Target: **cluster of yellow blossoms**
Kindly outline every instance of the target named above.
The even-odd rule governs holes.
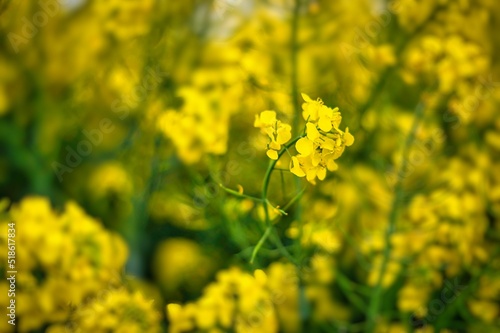
[[[261,270],[256,270],[253,275],[247,273],[236,267],[218,273],[217,281],[207,286],[201,298],[195,302],[184,305],[174,304],[167,305],[167,313],[170,324],[169,332],[174,333],[191,331],[217,333],[225,332],[232,329],[236,332],[278,332],[279,328],[278,322],[294,322],[296,318],[296,302],[297,282],[293,266],[275,263],[268,270],[267,274]],[[288,332],[287,326],[294,328],[292,324],[281,328]]]
[[[148,32],[150,26],[146,21],[148,17],[150,17],[154,2],[150,0],[142,1],[130,1],[124,2],[113,0],[105,3],[99,2],[93,2],[92,5],[94,14],[102,21],[105,31],[120,40],[129,39],[140,36]]]
[[[299,154],[291,157],[290,167],[290,171],[298,177],[305,177],[310,182],[315,184],[315,179],[324,180],[326,176],[326,170],[333,171],[338,170],[338,165],[334,162],[342,155],[346,146],[350,146],[354,143],[354,138],[347,127],[345,131],[339,129],[342,118],[338,108],[333,109],[326,106],[321,99],[313,100],[306,94],[301,94],[305,102],[302,105],[302,114],[306,124],[305,136],[298,139],[295,144],[295,148]],[[279,157],[279,153],[283,145],[287,143],[291,138],[291,133],[292,129],[290,125],[283,123],[276,118],[276,112],[272,111],[265,111],[256,116],[254,126],[260,128],[263,133],[268,135],[270,141],[267,146],[267,156],[276,161]]]
[[[123,292],[109,292],[103,302],[96,302],[95,296],[104,290],[113,290],[121,284],[121,276],[127,256],[127,248],[121,237],[107,230],[97,221],[86,214],[79,206],[72,202],[67,203],[63,212],[59,213],[53,210],[48,199],[40,197],[27,197],[7,212],[0,212],[0,244],[7,249],[7,224],[14,221],[16,230],[16,266],[17,270],[16,283],[16,313],[19,331],[24,332],[35,330],[49,324],[51,332],[65,332],[67,326],[72,320],[72,309],[76,308],[83,316],[71,324],[79,332],[103,332],[106,325],[112,328],[117,328],[125,323],[129,326],[145,323],[158,326],[158,319],[153,320],[144,314],[152,312],[141,296],[129,296]],[[0,270],[6,273],[7,254],[5,250],[0,256]],[[1,332],[8,332],[14,328],[3,320],[0,326]],[[5,296],[9,288],[4,277],[0,283],[0,289]],[[144,308],[142,312],[125,312],[127,303],[132,310],[133,307]],[[110,307],[114,304],[121,309],[122,317]],[[3,297],[0,305],[6,308],[8,299]],[[127,330],[126,332],[147,332],[142,328],[135,330]],[[90,300],[94,299],[92,305],[84,305]],[[105,316],[109,321],[101,321]],[[93,320],[94,324],[88,324]],[[112,330],[118,332],[124,330]]]
[[[498,300],[500,297],[500,280],[495,273],[499,271],[493,271],[491,275],[482,276],[479,281],[477,290],[472,299],[468,301],[468,307],[473,315],[485,322],[494,324],[500,315],[500,306]]]
[[[306,177],[308,181],[314,183],[316,177],[320,180],[324,180],[326,176],[326,170],[333,171],[339,169],[335,162],[342,154],[346,146],[350,146],[354,143],[354,138],[346,127],[345,133],[338,128],[342,118],[338,108],[332,109],[324,105],[321,99],[315,101],[305,94],[301,94],[305,101],[302,105],[303,113],[303,117],[306,121],[306,132],[307,136],[298,140],[295,146],[300,155],[292,157],[290,170],[299,177]]]
[[[160,333],[160,316],[153,306],[153,301],[147,299],[138,291],[133,292],[129,291],[124,288],[108,291],[102,298],[97,298],[91,302],[77,309],[73,316],[72,321],[68,326],[73,327],[77,333],[92,332],[104,332],[141,333]]]
[[[276,332],[295,333],[300,331],[299,318],[299,294],[303,292],[306,302],[314,305],[317,310],[314,315],[315,319],[326,322],[336,319],[345,320],[348,316],[348,311],[331,297],[331,286],[335,279],[334,267],[335,263],[330,255],[319,253],[312,255],[309,264],[299,269],[293,265],[279,262],[274,262],[264,270],[257,269],[251,274],[243,271],[236,266],[222,271],[217,274],[216,281],[206,287],[202,295],[198,300],[183,305],[172,303],[167,305],[166,311],[168,316],[170,333],[193,332],[201,332],[220,333],[230,331],[239,333],[254,332]],[[304,289],[300,291],[299,280],[299,275],[303,275],[305,284]]]
[[[177,150],[179,156],[185,163],[190,164],[195,163],[200,161],[204,154],[213,154],[220,155],[226,152],[228,129],[229,114],[220,112],[213,110],[217,98],[204,93],[203,94],[193,89],[187,89],[182,91],[185,103],[180,111],[170,109],[160,116],[158,125],[162,133],[172,141]]]
[[[231,115],[237,110],[243,93],[240,80],[240,75],[232,68],[222,68],[218,70],[210,69],[199,70],[193,74],[190,81],[178,89],[177,94],[184,101],[178,109],[170,108],[158,115],[158,127],[161,133],[171,140],[181,160],[187,164],[199,163],[203,156],[208,154],[221,155],[226,153],[229,130],[229,123]]]

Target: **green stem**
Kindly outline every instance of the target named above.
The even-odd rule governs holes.
[[[402,157],[402,161],[395,188],[395,193],[389,216],[389,222],[385,232],[385,246],[379,275],[370,300],[367,317],[368,320],[365,332],[371,332],[375,329],[376,323],[380,308],[383,289],[382,284],[383,278],[388,265],[392,249],[390,243],[391,237],[395,230],[400,204],[403,198],[403,181],[404,177],[401,176],[407,167],[409,151],[413,142],[419,125],[423,117],[424,111],[424,104],[420,103],[416,108],[414,121],[410,132],[403,148]]]
[[[351,304],[355,305],[360,311],[366,311],[366,305],[364,301],[360,296],[355,293],[349,281],[343,275],[339,274],[338,276],[337,274],[337,280],[339,284],[340,288]]]
[[[307,187],[305,187],[295,195],[281,210],[285,211],[286,212],[295,202],[301,198]],[[279,216],[272,221],[274,222],[281,217]]]
[[[271,175],[274,170],[275,166],[280,158],[285,153],[287,149],[293,146],[297,141],[303,137],[304,136],[299,136],[289,142],[285,145],[283,147],[278,153],[278,158],[275,160],[271,160],[265,174],[263,182],[262,191],[262,200],[267,201],[267,196],[270,179]]]
[[[261,238],[259,240],[257,244],[254,248],[251,256],[250,263],[253,264],[255,258],[259,250],[260,250],[264,243],[270,235],[272,231],[272,225],[270,226],[268,226],[265,231]]]
[[[274,228],[269,216],[268,205],[268,198],[267,200],[268,189],[272,173],[276,164],[283,154],[301,138],[301,136],[298,136],[283,147],[278,154],[278,158],[275,160],[271,160],[265,174],[262,187],[262,192],[261,199],[264,209],[266,226],[267,226],[266,230],[262,236],[259,240],[252,253],[250,262],[252,265],[257,254],[267,239],[271,234]],[[293,258],[282,244],[280,239],[276,236],[275,242],[281,252],[286,255],[289,259]]]
[[[260,202],[262,201],[262,199],[247,195],[240,193],[234,190],[228,188],[221,184],[218,185],[223,189],[223,190],[232,195],[236,197],[244,199],[248,199]]]

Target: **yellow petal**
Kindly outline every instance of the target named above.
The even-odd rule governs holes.
[[[272,141],[268,144],[268,148],[272,149],[277,151],[281,149],[281,144],[279,144],[279,143],[275,141]]]
[[[263,128],[263,132],[265,132],[271,140],[274,138],[274,130],[273,128],[268,126],[264,126]]]
[[[345,145],[347,146],[351,146],[354,142],[354,138],[352,134],[350,133],[348,128],[346,128],[346,130],[344,134]]]
[[[316,168],[312,168],[306,171],[306,179],[310,182],[314,181],[314,180],[316,177]]]
[[[288,125],[284,125],[277,130],[277,136],[276,141],[280,144],[284,144],[290,140],[291,138],[291,127]]]
[[[176,319],[180,318],[180,317],[182,313],[182,309],[181,305],[173,303],[166,305],[166,312],[170,320],[172,321]]]
[[[303,93],[301,93],[301,95],[304,100],[304,101],[308,102],[312,102],[313,101],[307,94]]]
[[[338,165],[336,163],[333,159],[330,159],[327,163],[327,167],[329,171],[333,171],[332,172],[337,170],[338,169]]]
[[[323,149],[334,150],[335,146],[335,144],[334,140],[329,138],[325,138],[323,142],[322,141],[321,146]]]
[[[329,132],[332,128],[332,124],[330,118],[329,118],[325,116],[319,118],[318,125],[321,130],[325,132]]]
[[[307,137],[312,141],[316,140],[320,135],[320,134],[315,125],[311,123],[307,123],[306,125],[306,129]]]
[[[274,111],[262,111],[260,115],[260,121],[265,124],[268,125],[273,125],[276,121],[276,112]]]
[[[306,156],[310,155],[312,153],[313,149],[313,142],[307,138],[302,138],[298,140],[295,146],[297,150],[301,155]]]
[[[322,167],[319,167],[317,171],[317,175],[318,179],[323,180],[325,179],[326,175],[326,168]]]
[[[302,105],[303,113],[302,111],[303,119],[307,121],[308,120],[309,120],[310,115],[310,111],[307,103],[303,103]]]
[[[290,164],[290,171],[294,174],[299,177],[304,177],[305,175],[304,171],[300,168],[300,165],[298,160],[296,156],[293,156],[291,161]]]
[[[334,114],[334,110],[326,106],[322,105],[318,112],[320,118],[321,117],[326,117],[326,118],[331,120],[332,119]]]
[[[313,166],[318,166],[321,161],[322,157],[322,154],[316,151],[312,154],[311,158],[311,162]]]
[[[259,270],[254,271],[254,275],[255,279],[260,283],[258,284],[265,285],[267,281],[267,276],[263,270],[257,269]]]
[[[257,115],[255,115],[254,126],[255,127],[261,127],[262,125],[261,120],[260,122],[260,117]]]
[[[266,154],[269,158],[273,160],[277,160],[278,158],[278,152],[275,150],[269,149],[271,150],[267,150]]]

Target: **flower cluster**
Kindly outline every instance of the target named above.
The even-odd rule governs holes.
[[[179,87],[175,94],[184,101],[179,108],[169,108],[164,112],[157,115],[157,126],[161,133],[171,140],[181,160],[188,165],[200,162],[205,155],[221,155],[226,153],[229,133],[230,116],[238,112],[243,93],[241,85],[241,76],[231,65],[216,69],[201,69],[192,74],[190,82]]]
[[[167,312],[170,325],[169,332],[173,333],[194,331],[199,332],[225,332],[230,331],[239,332],[278,332],[280,327],[283,332],[294,332],[297,324],[297,277],[293,266],[289,264],[273,263],[266,271],[256,270],[253,275],[247,273],[236,267],[219,272],[217,276],[217,281],[207,286],[201,298],[195,302],[184,305],[173,304],[167,304]]]
[[[326,176],[326,170],[333,171],[339,169],[335,162],[342,154],[346,146],[350,146],[354,143],[354,138],[347,127],[345,131],[340,130],[339,126],[342,118],[338,108],[332,109],[324,105],[321,99],[313,100],[306,94],[301,94],[305,102],[302,106],[303,112],[303,116],[306,121],[306,136],[298,140],[295,145],[298,155],[292,157],[290,168],[291,172],[300,177],[306,177],[308,181],[314,184],[317,177],[320,180],[324,180]]]
[[[127,249],[123,240],[118,236],[106,230],[96,220],[89,216],[75,203],[67,203],[64,211],[59,214],[52,209],[48,200],[41,197],[29,197],[12,207],[6,216],[1,217],[0,245],[7,249],[7,222],[16,221],[16,243],[22,244],[17,249],[17,283],[16,298],[19,303],[17,310],[20,332],[30,331],[46,325],[67,320],[70,313],[70,305],[79,305],[85,299],[94,295],[100,290],[111,285],[118,285],[120,281],[120,273],[127,257]],[[0,253],[0,271],[8,271],[2,265],[7,262],[6,251]],[[0,290],[8,290],[7,283],[4,277],[0,283]],[[5,307],[8,299],[3,297],[0,306]],[[7,332],[9,327],[0,327],[1,332]]]
[[[500,305],[498,301],[500,297],[500,280],[494,272],[498,272],[498,261],[497,263],[497,267],[493,267],[492,272],[483,276],[479,280],[478,287],[474,296],[468,303],[468,306],[472,314],[483,321],[489,323],[493,323],[500,317]]]
[[[128,1],[126,4],[119,1],[113,0],[105,3],[100,2],[92,3],[94,13],[99,20],[102,20],[102,24],[105,31],[119,39],[130,39],[144,34],[148,32],[149,26],[146,21],[153,9],[153,1],[149,0],[143,1]]]
[[[228,130],[229,114],[225,112],[217,112],[220,110],[213,110],[217,99],[205,93],[201,93],[193,89],[186,89],[181,92],[185,102],[180,111],[176,110],[170,109],[160,115],[158,119],[158,125],[159,129],[164,135],[170,139],[176,148],[180,159],[187,164],[192,164],[200,161],[205,154],[211,154],[220,155],[226,152]]]
[[[73,317],[71,326],[74,326],[76,332],[101,332],[144,333],[160,333],[160,315],[153,306],[153,302],[145,298],[143,294],[138,291],[131,292],[124,288],[118,288],[105,294],[103,298],[97,298],[77,310]]]
[[[290,166],[290,171],[298,177],[305,177],[310,182],[315,184],[315,179],[325,180],[327,170],[334,171],[339,169],[335,161],[341,156],[346,146],[352,146],[354,138],[347,127],[345,131],[339,129],[342,118],[338,108],[333,109],[324,105],[321,99],[313,100],[306,94],[301,94],[305,102],[302,106],[302,114],[306,122],[305,136],[296,139],[295,148],[299,154],[291,157]],[[255,117],[254,126],[261,129],[262,133],[267,135],[269,139],[266,155],[273,160],[278,160],[280,151],[285,144],[290,141],[292,130],[291,126],[278,120],[275,111],[264,111]]]
[[[275,111],[263,111],[260,115],[256,115],[254,125],[255,127],[260,128],[262,133],[267,135],[270,140],[267,146],[267,151],[266,153],[268,157],[274,160],[278,160],[278,153],[281,149],[284,144],[288,142],[291,138],[291,126],[287,124],[283,123],[277,119]]]

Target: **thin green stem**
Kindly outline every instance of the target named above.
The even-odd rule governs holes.
[[[305,187],[295,195],[282,209],[284,211],[288,210],[295,202],[301,198],[307,187]]]
[[[285,180],[283,172],[284,171],[280,169],[279,171],[280,171],[281,188],[282,190],[282,197],[285,202],[286,199],[286,187]]]
[[[267,198],[268,190],[271,177],[273,171],[276,164],[281,157],[286,151],[290,147],[294,145],[302,136],[297,137],[285,145],[280,151],[276,160],[271,160],[265,174],[262,187],[262,192],[261,199],[263,206],[265,217],[265,222],[267,227],[264,233],[253,250],[252,255],[250,262],[253,264],[255,258],[261,248],[267,239],[271,234],[274,228],[269,216],[268,206],[269,202]],[[274,240],[280,251],[286,256],[290,259],[293,259],[282,243],[278,236]]]
[[[339,284],[340,288],[351,304],[355,305],[360,311],[366,311],[366,305],[364,301],[360,296],[355,293],[349,281],[343,275],[339,274],[338,276],[337,274],[337,280]]]
[[[290,262],[296,266],[299,265],[297,261],[286,248],[282,242],[276,229],[273,227],[272,229],[273,233],[271,236],[278,249],[283,256],[287,258]]]
[[[278,158],[275,160],[271,160],[265,174],[262,187],[262,200],[267,200],[267,196],[270,179],[272,172],[273,172],[277,162],[286,151],[286,150],[294,145],[299,139],[303,137],[304,136],[297,136],[296,138],[286,144],[278,153]]]
[[[361,250],[358,246],[357,242],[353,239],[353,237],[349,235],[349,233],[344,230],[340,224],[337,224],[337,226],[342,233],[346,240],[349,244],[349,246],[355,250],[357,256],[360,263],[364,269],[368,271],[370,269],[370,265],[368,261],[364,256],[363,252]]]
[[[259,240],[257,244],[254,248],[251,256],[250,262],[252,265],[257,254],[267,239],[270,235],[272,231],[272,225],[270,226],[268,226],[265,231],[261,238]]]
[[[236,197],[244,199],[248,199],[260,202],[262,201],[262,199],[247,195],[240,193],[234,190],[230,189],[226,187],[221,184],[218,185],[223,189],[223,190],[232,195]]]
[[[389,262],[392,249],[390,243],[391,237],[395,230],[398,217],[399,209],[404,194],[403,187],[403,174],[407,168],[409,151],[414,140],[416,133],[424,114],[424,104],[420,103],[417,107],[415,112],[415,116],[410,133],[408,134],[402,154],[402,161],[398,175],[397,181],[395,187],[395,192],[394,197],[389,215],[388,225],[385,231],[385,244],[382,261],[378,278],[371,297],[368,310],[367,319],[368,319],[365,332],[373,332],[375,328],[377,319],[379,312],[383,293],[382,282]]]

